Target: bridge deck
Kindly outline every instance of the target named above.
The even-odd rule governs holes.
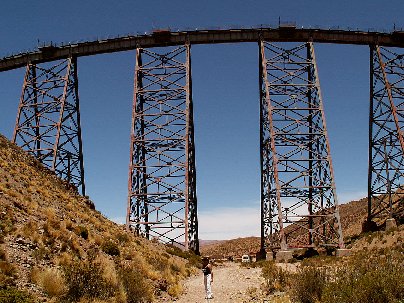
[[[104,40],[90,41],[76,44],[72,44],[61,46],[50,46],[41,48],[37,51],[28,53],[24,53],[13,56],[0,59],[0,72],[15,69],[25,66],[28,62],[35,63],[40,63],[62,59],[71,56],[87,56],[99,54],[132,50],[138,47],[146,48],[182,45],[186,43],[195,44],[233,43],[240,42],[258,42],[261,38],[267,41],[282,42],[305,42],[309,41],[325,43],[368,45],[377,44],[383,46],[400,47],[404,47],[404,32],[397,32],[387,33],[356,31],[312,29],[300,29],[292,27],[281,27],[276,29],[266,28],[244,29],[210,30],[188,31],[181,32],[157,31],[147,35],[121,37]]]

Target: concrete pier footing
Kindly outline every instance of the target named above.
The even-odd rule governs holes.
[[[390,218],[386,220],[386,224],[385,231],[388,231],[393,229],[397,227],[397,224],[395,219],[394,218]]]
[[[281,250],[276,253],[276,261],[279,262],[286,262],[292,259],[293,257],[293,251],[291,250]]]
[[[341,257],[348,256],[350,253],[351,252],[350,249],[342,248],[340,248],[336,250],[336,257]]]

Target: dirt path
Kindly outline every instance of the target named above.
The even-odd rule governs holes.
[[[184,294],[173,302],[180,303],[227,303],[262,302],[268,302],[258,299],[254,300],[259,291],[261,285],[264,281],[261,275],[261,268],[252,268],[240,267],[240,265],[235,263],[230,262],[220,267],[214,267],[214,281],[212,287],[214,298],[210,300],[204,300],[205,296],[203,282],[203,277],[202,272],[198,275],[190,278],[186,281],[184,286],[185,290]]]

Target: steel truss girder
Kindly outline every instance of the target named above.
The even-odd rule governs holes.
[[[261,157],[261,249],[267,248],[284,250],[290,247],[314,247],[323,246],[344,247],[328,139],[313,44],[307,43],[288,49],[283,48],[280,44],[272,44],[261,40],[260,45],[260,134]]]
[[[74,56],[67,59],[61,60],[53,65],[45,64],[39,65],[27,64],[23,87],[12,141],[34,156],[47,167],[76,187],[81,189],[81,193],[85,195],[84,169],[83,158],[80,119],[77,68],[77,60]]]
[[[403,137],[404,117],[404,65],[403,54],[397,54],[388,49],[376,45],[370,47],[370,109],[369,132],[369,164],[368,187],[368,222],[373,221],[378,224],[382,224],[381,219],[386,217],[393,218],[395,211],[399,205],[403,206],[404,192],[404,141]]]
[[[150,50],[138,48],[136,52],[136,60],[130,153],[128,192],[127,227],[132,229],[148,238],[157,238],[164,242],[182,246],[199,253],[196,187],[195,156],[191,74],[190,45],[185,45],[173,49],[166,53],[154,52]]]

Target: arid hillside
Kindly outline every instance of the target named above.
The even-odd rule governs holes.
[[[340,205],[340,214],[344,237],[349,248],[353,248],[355,250],[359,250],[364,247],[368,247],[367,243],[369,240],[359,240],[365,237],[371,237],[375,238],[375,244],[379,238],[385,243],[378,245],[376,243],[374,248],[383,247],[389,244],[397,242],[396,240],[404,238],[404,230],[399,228],[396,233],[389,233],[377,232],[373,233],[373,237],[371,234],[361,234],[362,230],[362,224],[365,220],[367,215],[367,197],[359,200]],[[217,258],[225,258],[231,256],[236,257],[240,257],[244,254],[258,252],[260,248],[260,237],[249,237],[247,238],[241,238],[224,241],[220,241],[212,244],[201,245],[201,251],[202,255],[208,255]]]
[[[154,243],[125,232],[125,228],[110,221],[94,208],[92,203],[88,198],[78,195],[77,191],[58,178],[35,159],[24,152],[0,135],[0,302],[151,302],[157,297],[177,297],[181,291],[181,280],[190,274],[194,267],[189,263],[196,258],[177,249]]]
[[[229,257],[238,258],[245,254],[256,253],[260,248],[260,237],[248,237],[246,238],[240,238],[228,240],[219,241],[216,243],[204,245],[201,245],[201,254],[217,259],[225,258]]]

